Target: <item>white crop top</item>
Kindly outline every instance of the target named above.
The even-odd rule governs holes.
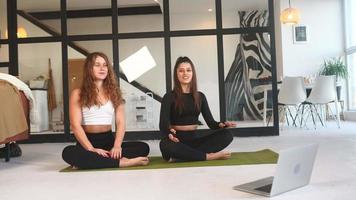
[[[112,125],[112,121],[114,116],[114,108],[112,102],[109,100],[106,104],[99,106],[94,105],[89,108],[87,107],[83,107],[82,110],[82,125]]]

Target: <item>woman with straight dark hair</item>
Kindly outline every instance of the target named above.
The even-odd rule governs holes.
[[[72,91],[69,104],[70,108],[70,122],[72,130],[77,141],[77,145],[72,145],[65,147],[62,153],[63,160],[75,168],[86,169],[124,167],[146,165],[149,163],[147,156],[149,152],[149,147],[146,143],[140,142],[123,142],[125,130],[124,101],[115,75],[107,56],[103,53],[99,52],[94,52],[87,56],[84,66],[83,83],[81,88]],[[114,137],[111,129],[114,117],[116,128]]]
[[[182,160],[185,161],[200,161],[207,160],[226,159],[230,158],[231,153],[226,151],[221,151],[230,144],[233,139],[232,134],[225,128],[236,126],[234,122],[216,122],[212,115],[205,95],[197,90],[197,81],[195,69],[193,62],[187,57],[179,57],[176,62],[174,69],[174,90],[164,95],[161,106],[160,119],[160,130],[163,136],[160,142],[160,148],[163,158],[168,161]],[[196,130],[198,126],[198,118],[201,112],[204,119],[211,130],[204,134],[198,134]]]

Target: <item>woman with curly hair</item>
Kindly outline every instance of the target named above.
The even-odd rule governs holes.
[[[149,162],[147,156],[149,152],[149,147],[146,143],[140,142],[123,142],[125,131],[124,100],[119,87],[118,82],[108,58],[104,53],[98,52],[94,52],[87,56],[84,66],[84,75],[82,88],[73,90],[70,97],[70,122],[72,130],[77,141],[77,145],[72,145],[65,147],[62,153],[63,160],[75,168],[84,169],[108,168],[147,165]],[[115,119],[116,130],[114,136],[111,131],[113,116]]]

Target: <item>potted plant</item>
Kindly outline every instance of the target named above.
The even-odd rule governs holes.
[[[348,77],[348,71],[347,67],[341,58],[341,57],[337,58],[333,58],[326,60],[325,59],[319,74],[320,75],[334,75],[336,76],[337,86],[337,93],[338,101],[340,98],[341,88],[340,81],[341,83],[341,79],[347,79]]]

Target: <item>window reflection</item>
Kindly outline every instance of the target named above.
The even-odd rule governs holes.
[[[61,31],[61,27],[59,15],[60,11],[60,0],[56,0],[47,2],[48,1],[26,0],[17,0],[17,8],[18,12],[17,16],[18,24],[18,35],[21,34],[21,30],[26,32],[28,37],[47,37],[56,36],[60,35]],[[55,19],[48,16],[57,16]],[[19,37],[24,37],[23,34]]]
[[[37,43],[35,44],[19,44],[18,48],[19,54],[19,78],[28,84],[31,89],[36,102],[35,106],[40,119],[35,124],[31,124],[31,134],[38,134],[50,132],[64,132],[63,99],[62,67],[61,56],[61,43]]]
[[[83,1],[79,0],[67,0],[67,10],[72,13],[67,12],[67,25],[68,35],[76,35],[99,34],[105,34],[112,33],[112,19],[111,12],[112,14],[111,5],[111,0],[107,0],[93,1],[89,4],[83,4]]]
[[[256,16],[256,14],[260,15],[264,13],[259,12],[254,14],[249,11],[266,11],[265,17],[267,21],[268,15],[268,0],[247,0],[249,1],[243,0],[223,0],[222,3],[222,14],[223,28],[237,28],[244,27],[240,24],[242,23],[241,19],[241,15],[240,12],[248,12],[251,14],[249,18],[251,19],[252,18]],[[263,23],[258,26],[266,26],[269,24],[265,23]],[[259,25],[254,25],[250,24],[250,27],[255,27]],[[260,23],[262,22],[260,19]]]
[[[215,0],[196,0],[192,1],[188,0],[169,0],[170,14],[170,22],[171,30],[181,30],[212,29],[216,29]]]
[[[181,37],[171,38],[171,47],[172,51],[171,55],[172,67],[172,75],[176,59],[180,56],[186,56],[190,58],[194,64],[196,70],[197,76],[198,90],[203,92],[207,99],[213,116],[215,120],[219,121],[220,119],[219,92],[217,58],[216,36],[196,36],[194,37]],[[201,128],[208,128],[203,118],[200,116],[199,120],[204,124]],[[204,53],[198,50],[204,49]]]
[[[232,35],[225,35],[223,39],[224,41],[224,56],[225,92],[227,120],[244,122],[240,125],[249,126],[266,126],[272,115],[272,77],[271,54],[269,34],[265,33],[248,33],[250,34]]]
[[[6,37],[5,38],[5,33],[7,29],[7,1],[3,0],[1,0],[0,3],[0,32],[1,30],[0,35],[0,39],[5,39]],[[1,57],[1,53],[0,55]]]
[[[9,72],[9,68],[7,67],[0,67],[0,73],[4,73],[8,74]]]
[[[128,131],[143,130],[158,130],[158,125],[161,99],[165,93],[166,89],[165,82],[165,70],[164,47],[164,40],[161,38],[153,38],[151,39],[129,39],[119,40],[119,61],[121,62],[143,47],[146,46],[156,63],[155,67],[147,71],[134,81],[129,83],[123,79],[120,80],[121,86],[126,102],[126,125]]]
[[[119,1],[118,18],[118,25],[119,33],[142,32],[163,31],[163,4],[159,1],[155,1],[150,1],[143,2],[137,1],[124,1],[126,2]]]
[[[4,44],[0,44],[1,48],[0,49],[0,62],[8,62],[9,60],[9,54],[8,45]]]

